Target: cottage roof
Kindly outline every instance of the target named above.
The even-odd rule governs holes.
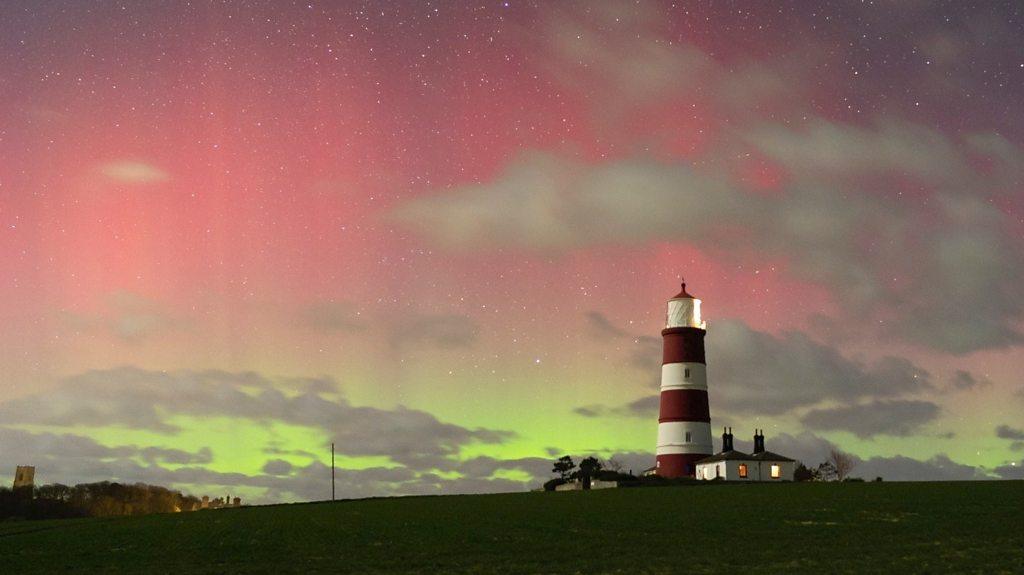
[[[755,458],[748,454],[733,450],[717,453],[716,454],[700,460],[696,462],[697,464],[712,463],[720,461],[735,460],[752,460]]]
[[[761,461],[793,462],[796,460],[771,452],[764,451],[762,452],[753,454],[750,459]]]

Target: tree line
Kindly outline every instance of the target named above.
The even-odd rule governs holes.
[[[14,518],[39,519],[79,517],[100,517],[134,515],[194,510],[199,508],[200,500],[196,497],[163,487],[141,483],[125,484],[105,481],[94,483],[87,483],[68,486],[57,483],[35,487],[23,487],[14,490],[0,486],[0,519]]]

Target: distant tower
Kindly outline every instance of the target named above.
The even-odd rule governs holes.
[[[17,466],[14,480],[13,487],[16,490],[20,488],[27,488],[31,489],[34,485],[34,476],[35,470],[34,466]]]
[[[704,348],[705,324],[701,319],[700,300],[687,293],[684,282],[681,292],[669,300],[666,327],[662,330],[663,342],[663,357],[658,434],[656,453],[656,475],[670,478],[695,476],[695,462],[712,455],[712,446]]]

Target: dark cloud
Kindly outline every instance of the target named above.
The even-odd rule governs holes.
[[[986,378],[979,379],[969,372],[962,370],[957,370],[950,379],[949,384],[950,389],[964,391],[986,386],[991,385],[991,381]]]
[[[554,460],[534,457],[505,460],[484,456],[480,456],[460,463],[457,468],[458,472],[465,478],[489,478],[500,470],[519,470],[530,475],[532,481],[544,482],[550,475]]]
[[[399,316],[377,310],[364,311],[347,302],[319,302],[301,311],[299,320],[302,324],[324,333],[366,333],[385,338],[392,347],[402,353],[424,349],[453,349],[470,347],[478,340],[480,329],[478,322],[469,316],[451,313],[426,313],[412,312]]]
[[[583,406],[572,409],[572,412],[582,416],[591,418],[600,417],[606,415],[608,410],[605,406],[594,404],[596,405]]]
[[[996,467],[993,471],[1000,478],[1008,480],[1024,480],[1024,460]]]
[[[330,332],[361,332],[366,330],[369,324],[361,311],[353,303],[326,301],[316,303],[302,310],[300,318],[305,325],[321,331]]]
[[[67,480],[68,475],[75,473],[80,469],[87,470],[111,461],[134,465],[141,461],[151,467],[158,467],[162,464],[191,465],[212,463],[212,451],[206,446],[195,453],[173,448],[151,446],[141,447],[135,445],[105,446],[88,437],[67,433],[36,432],[0,427],[0,445],[4,446],[0,454],[0,465],[12,468],[16,465],[25,464],[37,465],[43,481]]]
[[[933,388],[930,374],[904,358],[887,356],[868,364],[848,359],[833,347],[819,343],[801,332],[787,332],[777,336],[754,330],[739,320],[716,321],[706,339],[709,373],[714,385],[709,385],[710,400],[715,412],[779,414],[801,407],[810,407],[825,401],[850,402],[863,399],[892,398]],[[575,408],[573,412],[586,417],[619,415],[647,417],[657,412],[658,395],[650,395],[621,406],[588,405]],[[650,373],[655,383],[660,378],[661,342],[657,338],[644,336],[637,339],[639,347],[631,352],[631,361],[638,368]]]
[[[1000,438],[1014,440],[1024,440],[1024,429],[1017,429],[1004,424],[1005,425],[999,425],[996,429],[996,435]]]
[[[508,431],[466,428],[442,422],[426,412],[400,407],[390,410],[354,406],[343,398],[327,397],[308,391],[285,395],[276,381],[252,372],[194,371],[161,372],[129,367],[88,372],[65,379],[56,389],[0,403],[0,419],[7,424],[30,424],[60,427],[101,427],[115,425],[173,434],[179,429],[165,420],[173,415],[234,417],[263,422],[277,421],[323,429],[325,437],[335,440],[339,453],[351,455],[382,455],[404,463],[411,463],[420,457],[448,457],[457,454],[463,446],[473,443],[501,443],[514,435]]]
[[[599,404],[595,404],[574,408],[572,412],[583,417],[594,418],[611,416],[634,417],[642,417],[647,418],[657,415],[659,409],[660,395],[652,395],[650,396],[645,396],[620,406],[611,407]]]
[[[479,324],[468,316],[453,314],[421,314],[407,317],[391,326],[390,342],[396,349],[405,350],[426,347],[449,349],[469,347],[475,343],[479,335]]]
[[[864,404],[812,410],[801,418],[801,422],[807,427],[818,430],[839,431],[849,431],[860,437],[866,438],[878,435],[893,435],[904,436],[915,432],[938,417],[940,410],[938,405],[927,401],[905,400],[881,400]]]
[[[611,338],[621,338],[627,336],[627,332],[616,325],[602,313],[598,311],[590,311],[585,314],[588,330],[594,335],[600,339]]]
[[[868,365],[845,358],[835,348],[818,343],[801,332],[787,332],[777,336],[753,330],[743,322],[732,320],[716,321],[706,340],[710,377],[714,377],[714,385],[708,385],[712,405],[734,412],[776,414],[830,400],[846,402],[864,398],[894,397],[931,388],[929,373],[905,359],[888,356]]]
[[[658,413],[659,409],[660,395],[653,395],[640,398],[629,403],[624,406],[625,412],[630,415],[645,417],[649,417]]]
[[[635,368],[657,374],[655,381],[657,384],[660,380],[660,371],[663,359],[662,354],[662,342],[661,338],[652,336],[641,335],[634,338],[634,347],[630,350],[629,363]]]
[[[860,461],[854,469],[852,475],[868,479],[880,477],[888,481],[948,481],[989,479],[988,475],[976,467],[957,463],[945,455],[940,454],[923,461],[905,456],[883,457],[876,457]]]
[[[145,461],[155,464],[159,463],[182,464],[207,464],[212,462],[212,453],[209,447],[205,447],[194,453],[178,449],[153,447],[147,447],[139,450],[139,454]]]
[[[262,468],[262,471],[268,475],[281,476],[289,475],[293,469],[293,465],[287,461],[279,459],[273,459],[267,461]]]

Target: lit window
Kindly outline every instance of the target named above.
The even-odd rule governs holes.
[[[771,468],[771,478],[775,479],[780,478],[781,474],[781,470],[779,465],[772,465]]]
[[[685,440],[687,443],[691,442],[691,432],[689,431],[688,430],[685,434]]]
[[[748,475],[747,466],[746,464],[740,464],[738,469],[739,477],[742,478],[747,478]]]

